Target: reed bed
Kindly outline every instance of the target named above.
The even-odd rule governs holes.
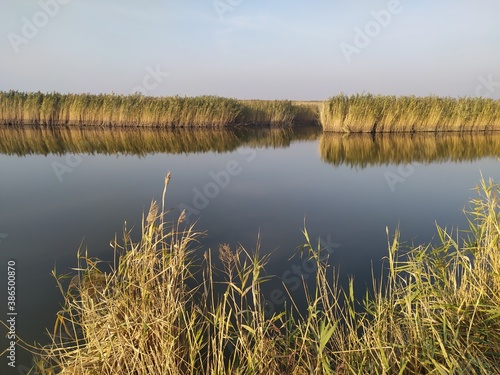
[[[8,92],[0,92],[0,117],[3,124],[73,125],[88,126],[118,126],[181,127],[221,127],[237,124],[243,107],[236,100],[209,96],[196,97],[192,98],[172,97],[158,98],[139,95],[131,95],[127,96],[119,95],[62,94],[56,93],[26,93],[12,91]]]
[[[269,256],[260,255],[258,246],[252,253],[241,247],[232,249],[225,245],[220,247],[218,257],[220,266],[216,267],[213,252],[206,250],[203,262],[195,260],[194,252],[200,233],[182,223],[183,213],[175,223],[165,222],[165,189],[161,204],[154,202],[143,222],[141,240],[133,241],[128,230],[124,230],[123,240],[114,240],[115,261],[107,272],[105,265],[83,253],[78,254],[78,271],[67,288],[67,278],[55,275],[64,298],[54,329],[49,332],[53,344],[36,349],[37,371],[42,374],[361,374],[500,374],[500,236],[499,187],[491,182],[482,183],[468,213],[471,227],[460,244],[453,235],[438,227],[439,244],[406,249],[401,246],[398,233],[389,239],[384,279],[374,281],[359,309],[354,298],[354,280],[344,289],[337,284],[338,275],[330,276],[325,250],[309,241],[308,231],[302,251],[317,267],[312,289],[304,288],[309,307],[301,311],[292,303],[289,310],[266,317],[262,289],[270,276],[264,272]],[[190,282],[195,276],[202,279],[198,286]]]
[[[297,113],[295,121],[301,124],[320,125],[320,113],[322,102],[320,101],[294,101],[293,103],[297,108]]]
[[[320,114],[322,127],[326,131],[348,133],[355,133],[362,132],[366,133],[385,132],[389,133],[406,132],[478,131],[500,130],[500,100],[496,100],[484,98],[458,98],[430,96],[425,97],[405,96],[376,96],[368,94],[347,96],[342,94],[324,101]]]
[[[348,133],[403,132],[481,131],[500,130],[500,100],[480,98],[419,97],[411,96],[376,96],[368,94],[347,96],[342,94],[320,103],[283,100],[239,100],[212,96],[190,97],[148,97],[140,95],[107,95],[43,93],[10,92],[0,92],[0,124],[17,125],[29,124],[62,126],[111,126],[115,127],[132,126],[168,128],[177,127],[201,127],[216,128],[246,125],[271,126],[291,126],[299,124],[321,124],[325,131]]]
[[[244,117],[247,124],[278,126],[286,126],[292,124],[311,125],[315,125],[319,124],[319,106],[317,102],[294,102],[287,100],[245,100],[241,102],[245,105]]]
[[[297,113],[297,108],[288,100],[278,101],[280,100],[246,100],[242,102],[245,107],[244,115],[245,121],[251,124],[277,126],[281,126],[293,123]]]
[[[500,133],[470,133],[406,134],[377,134],[373,135],[365,134],[338,134],[326,132],[320,135],[319,148],[319,153],[322,160],[327,163],[334,165],[346,165],[363,168],[367,166],[397,164],[441,162],[453,162],[474,161],[482,158],[493,157],[500,157]]]
[[[216,128],[243,125],[289,126],[294,125],[298,116],[302,119],[313,113],[301,106],[296,106],[290,101],[239,101],[234,99],[211,96],[189,97],[148,97],[141,95],[107,95],[43,93],[27,93],[10,91],[0,93],[0,124],[18,125],[33,124],[39,125],[98,126],[112,126],[116,127],[131,126],[170,128],[175,127],[203,127]]]

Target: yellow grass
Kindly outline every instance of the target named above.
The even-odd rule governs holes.
[[[321,123],[325,131],[348,133],[362,132],[366,133],[385,132],[391,133],[404,132],[474,131],[500,130],[500,100],[480,98],[454,98],[430,96],[426,97],[404,96],[399,97],[391,96],[376,96],[368,94],[347,96],[342,94],[324,101],[321,110]]]
[[[398,232],[391,238],[388,233],[388,249],[384,279],[373,281],[360,310],[354,298],[354,281],[344,290],[337,284],[338,276],[328,274],[328,256],[325,249],[310,242],[308,232],[304,229],[305,243],[301,253],[315,265],[316,273],[311,290],[305,286],[307,309],[298,309],[293,302],[289,310],[266,317],[262,287],[269,277],[264,268],[269,256],[260,255],[259,244],[253,253],[241,247],[232,249],[225,245],[220,246],[218,268],[211,250],[207,250],[201,263],[194,255],[200,233],[182,223],[183,213],[175,223],[165,222],[165,189],[161,205],[154,202],[143,220],[141,240],[133,241],[128,230],[124,230],[123,240],[114,239],[115,263],[108,265],[79,252],[77,272],[69,284],[63,276],[55,275],[65,301],[50,332],[52,343],[46,347],[29,349],[36,352],[37,370],[42,374],[311,374],[384,374],[391,375],[430,374],[500,374],[500,222],[499,185],[482,183],[468,213],[470,228],[459,242],[456,235],[437,227],[439,244],[401,249]]]
[[[239,100],[212,96],[190,97],[147,97],[140,95],[107,95],[43,93],[26,93],[10,91],[0,93],[0,124],[20,125],[33,124],[39,125],[98,126],[133,126],[166,128],[175,127],[232,127],[241,125],[288,126],[299,124],[321,124],[324,131],[348,133],[407,132],[476,131],[500,130],[500,100],[480,98],[457,98],[430,96],[425,97],[405,96],[376,96],[368,94],[346,96],[342,94],[321,102],[278,100]]]
[[[33,124],[39,125],[98,126],[133,126],[166,128],[177,127],[203,127],[216,128],[243,125],[292,126],[299,121],[306,121],[317,124],[317,115],[308,108],[297,106],[288,100],[263,101],[257,100],[241,101],[213,96],[189,97],[148,97],[140,95],[107,95],[43,93],[27,93],[12,91],[8,92],[0,92],[0,124],[20,125]]]

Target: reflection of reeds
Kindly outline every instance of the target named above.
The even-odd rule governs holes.
[[[376,96],[368,95],[340,95],[330,98],[323,103],[321,110],[321,123],[325,131],[340,132],[404,132],[427,131],[475,131],[500,130],[500,100],[480,98],[448,98],[431,96],[425,97],[405,96],[401,97],[389,96]]]
[[[169,153],[230,152],[241,146],[273,148],[289,147],[292,142],[308,140],[313,141],[319,138],[319,151],[323,161],[336,165],[344,165],[359,166],[441,161],[470,161],[485,157],[500,157],[500,134],[453,133],[439,134],[403,134],[397,135],[379,134],[374,136],[357,134],[346,135],[323,133],[316,127],[302,127],[282,129],[251,128],[247,129],[221,129],[217,130],[195,129],[172,129],[166,130],[138,128],[119,129],[22,127],[20,128],[0,127],[0,153],[11,155],[80,153],[126,154],[143,155],[160,152]]]
[[[322,160],[333,165],[346,165],[363,167],[369,165],[398,164],[418,162],[470,161],[485,157],[500,156],[500,134],[476,134],[471,133],[461,134],[451,133],[431,134],[395,135],[379,134],[374,136],[368,135],[345,135],[324,133],[320,136],[319,149]]]
[[[59,94],[27,93],[12,91],[8,92],[0,92],[0,124],[23,125],[27,124],[54,125],[105,126],[138,126],[167,128],[174,127],[223,127],[247,124],[257,125],[288,126],[301,121],[315,122],[317,118],[314,111],[310,111],[310,106],[298,105],[286,100],[264,101],[254,100],[246,101],[212,96],[190,97],[147,97],[140,95],[123,95]]]
[[[280,129],[254,128],[246,129],[189,129],[170,129],[166,130],[141,128],[111,129],[91,128],[29,127],[12,128],[8,127],[0,127],[0,153],[20,155],[35,154],[94,153],[114,154],[118,153],[142,155],[159,152],[171,153],[216,152],[229,152],[241,146],[248,145],[254,147],[287,147],[294,140],[316,139],[322,131],[317,127],[303,127]]]

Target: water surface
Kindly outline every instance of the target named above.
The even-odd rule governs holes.
[[[320,241],[331,252],[331,263],[339,270],[341,282],[353,275],[361,292],[370,279],[372,267],[378,272],[387,247],[386,226],[392,234],[399,226],[405,242],[418,244],[432,241],[436,223],[449,228],[467,228],[463,211],[471,197],[478,195],[472,190],[482,176],[500,181],[500,135],[352,136],[324,135],[316,128],[288,130],[180,131],[77,129],[58,130],[0,128],[0,266],[6,268],[8,259],[15,259],[17,266],[18,333],[28,342],[45,341],[44,329],[53,325],[61,299],[51,272],[70,273],[77,264],[76,255],[78,247],[87,248],[90,255],[110,260],[114,254],[109,244],[115,233],[121,233],[125,220],[128,227],[140,227],[142,212],[146,211],[152,199],[160,199],[166,173],[171,171],[172,177],[167,196],[167,206],[173,209],[171,219],[187,208],[190,220],[206,233],[201,242],[202,251],[211,248],[216,251],[219,244],[241,245],[250,250],[254,249],[260,232],[262,253],[274,252],[266,270],[277,277],[266,286],[269,312],[282,308],[282,281],[296,294],[298,276],[308,278],[313,272],[309,264],[298,257],[290,258],[305,240],[301,232],[305,224],[314,242]],[[6,291],[3,287],[0,293],[2,321],[6,315]],[[6,274],[2,271],[2,285],[6,285]]]

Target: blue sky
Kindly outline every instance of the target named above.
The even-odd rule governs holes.
[[[0,90],[78,92],[127,94],[138,91],[150,95],[215,95],[240,98],[320,100],[342,92],[404,95],[485,96],[500,99],[500,2],[496,0],[399,0],[366,1],[312,0],[308,1],[214,0],[35,0],[2,0],[0,7]]]

